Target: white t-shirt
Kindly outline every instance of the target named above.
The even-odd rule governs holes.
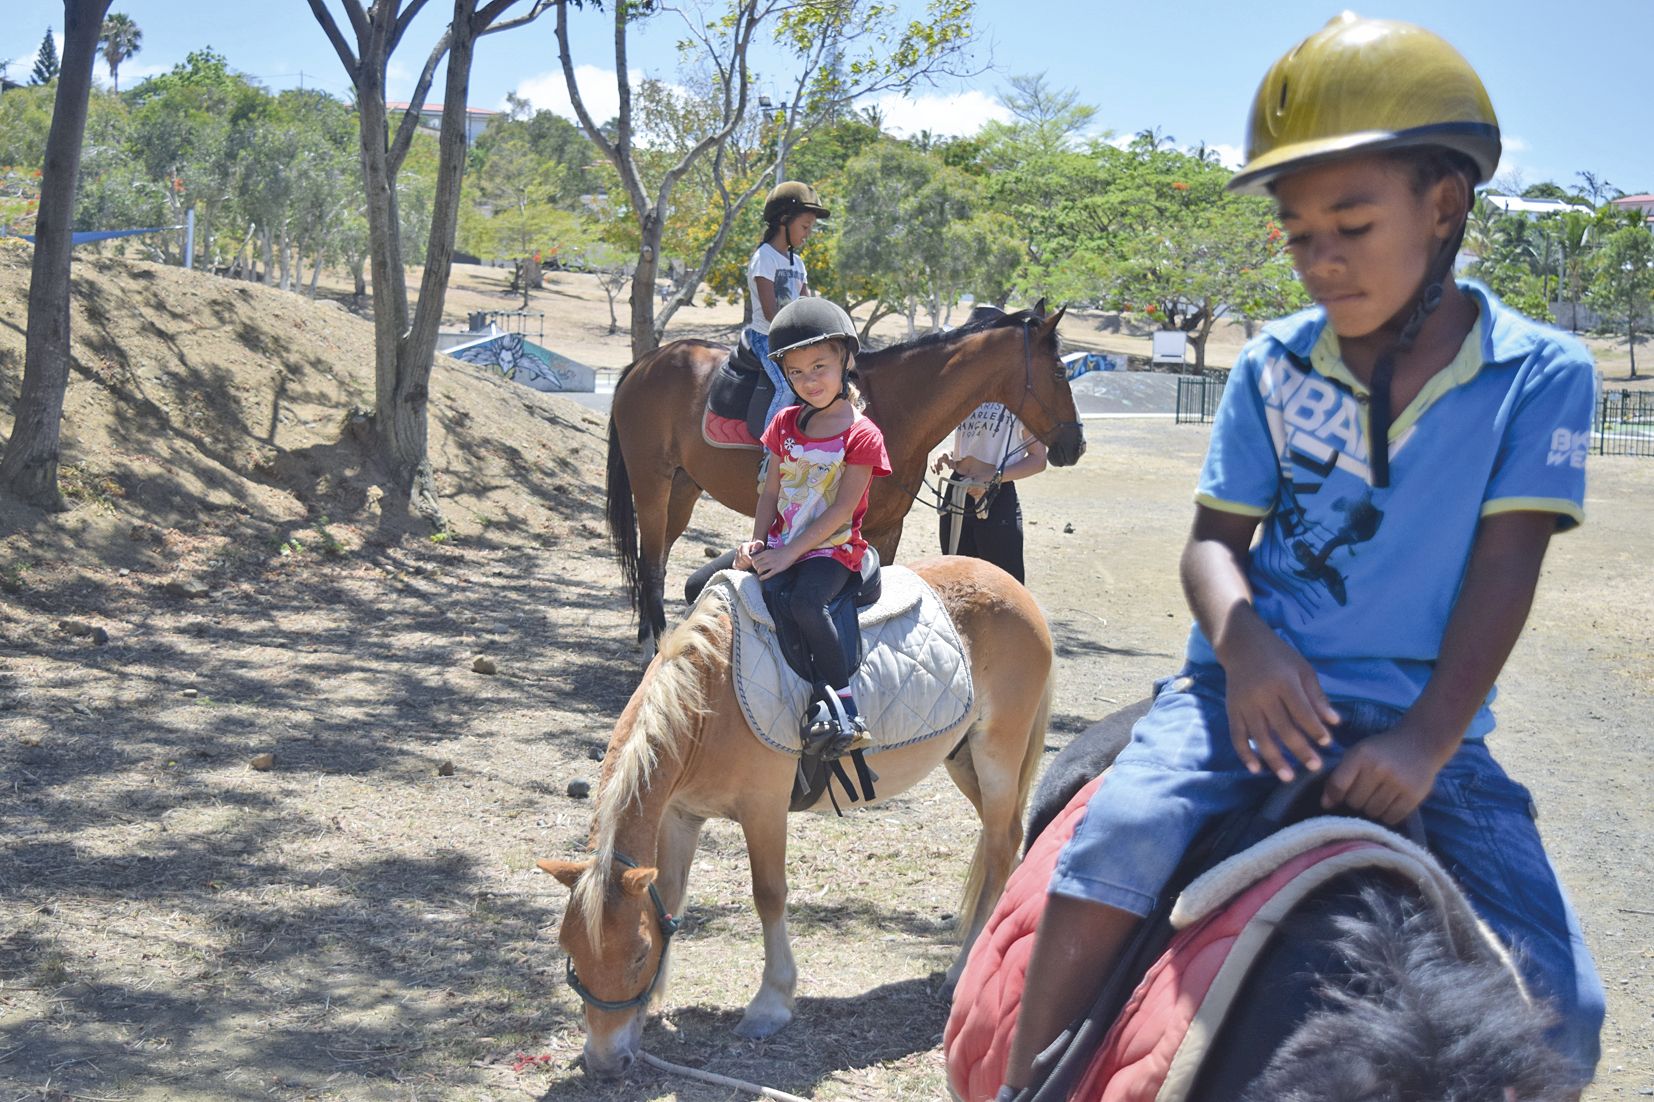
[[[1022,459],[1024,453],[1018,451],[1033,435],[1002,403],[985,403],[972,412],[956,430],[952,450],[954,456],[975,458],[997,468],[1009,456],[1008,465]]]
[[[769,279],[773,285],[777,312],[785,305],[803,295],[807,282],[807,273],[803,260],[795,253],[790,257],[766,242],[758,247],[750,260],[747,276],[749,298],[753,307],[750,328],[756,332],[767,334],[770,328],[770,319],[764,317],[755,282],[757,278]]]

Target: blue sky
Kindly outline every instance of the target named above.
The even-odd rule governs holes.
[[[1250,95],[1271,61],[1338,11],[1338,0],[1184,0],[1177,4],[1083,0],[978,0],[976,24],[992,69],[965,85],[925,89],[881,105],[894,128],[966,134],[1000,111],[995,99],[1007,75],[1044,72],[1052,86],[1073,89],[1099,109],[1099,125],[1123,135],[1155,125],[1185,146],[1203,141],[1238,156]],[[1419,22],[1442,34],[1477,66],[1500,116],[1507,146],[1504,165],[1529,183],[1548,178],[1573,183],[1575,169],[1589,169],[1627,191],[1654,191],[1654,112],[1646,78],[1654,47],[1654,0],[1600,0],[1572,7],[1534,0],[1392,0],[1358,8],[1364,14]],[[348,81],[303,0],[114,0],[144,31],[143,51],[121,68],[123,87],[181,61],[191,50],[211,45],[237,69],[276,89],[304,83],[343,93]],[[508,90],[524,92],[539,106],[567,112],[549,16],[541,23],[483,41],[473,77],[472,105],[500,107]],[[571,13],[582,88],[598,111],[615,100],[608,16],[589,11]],[[25,80],[44,30],[61,26],[62,0],[10,0],[0,57],[13,59],[10,77]],[[406,97],[447,3],[434,0],[393,64],[392,94]],[[673,78],[677,32],[664,20],[633,48],[634,73]]]

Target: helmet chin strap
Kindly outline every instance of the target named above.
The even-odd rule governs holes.
[[[1369,427],[1369,464],[1373,486],[1379,489],[1390,485],[1390,461],[1388,437],[1393,420],[1391,388],[1397,358],[1412,348],[1425,323],[1442,302],[1445,281],[1452,276],[1453,264],[1465,235],[1469,213],[1467,208],[1461,215],[1456,230],[1442,245],[1427,271],[1422,289],[1396,339],[1375,361],[1370,384]],[[1388,324],[1392,325],[1402,316],[1398,313]]]

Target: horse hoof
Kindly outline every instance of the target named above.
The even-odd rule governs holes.
[[[791,1015],[755,1015],[749,1012],[745,1015],[735,1028],[735,1032],[739,1037],[749,1040],[761,1040],[772,1036],[787,1024]]]

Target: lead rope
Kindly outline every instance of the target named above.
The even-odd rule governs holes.
[[[774,1100],[778,1102],[808,1102],[807,1099],[774,1088],[751,1083],[710,1072],[671,1063],[654,1056],[646,1051],[640,1051],[639,1056],[642,1061],[662,1071],[687,1077],[724,1088],[737,1090],[761,1098]]]

